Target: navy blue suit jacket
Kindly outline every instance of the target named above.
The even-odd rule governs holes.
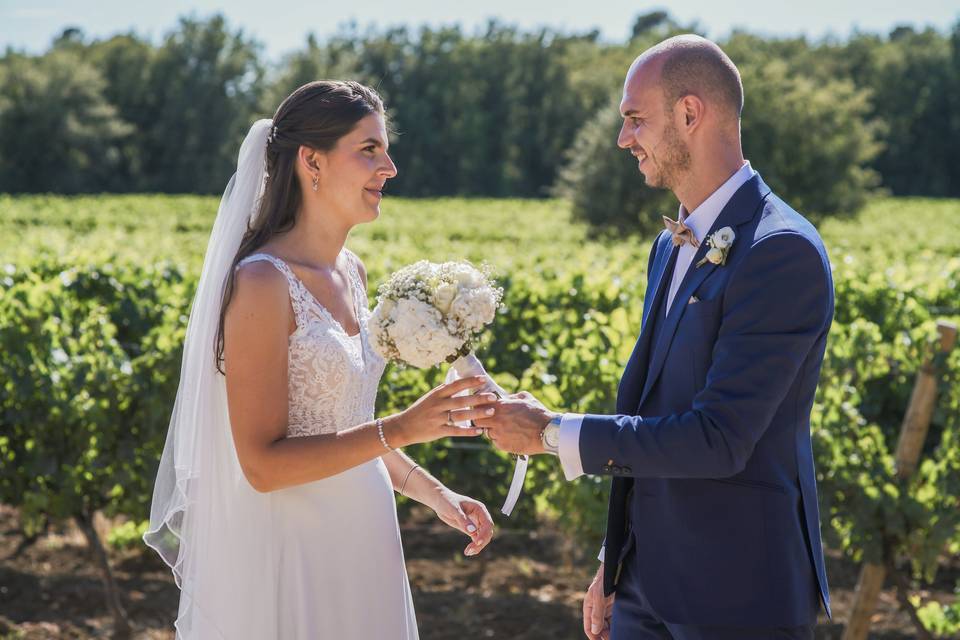
[[[668,622],[679,624],[786,626],[813,623],[820,601],[830,615],[829,596],[821,544],[817,496],[810,432],[810,414],[834,309],[833,281],[826,251],[814,226],[778,198],[756,174],[733,195],[708,233],[729,226],[737,234],[724,265],[695,266],[709,248],[703,241],[684,277],[667,316],[663,316],[672,267],[678,254],[667,231],[660,234],[651,251],[641,333],[618,386],[617,415],[586,415],[579,442],[584,473],[614,475],[607,522],[605,592],[614,593],[625,545],[635,543],[634,568],[654,609]]]

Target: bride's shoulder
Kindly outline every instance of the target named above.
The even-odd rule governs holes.
[[[237,266],[234,273],[233,298],[240,304],[248,303],[254,305],[276,300],[281,302],[288,294],[288,284],[286,276],[278,268],[268,261],[264,260],[257,260],[243,263]]]
[[[224,320],[227,333],[238,339],[233,341],[237,344],[260,340],[270,335],[285,337],[296,328],[286,276],[269,262],[257,260],[243,263],[235,269],[232,293],[227,303]]]

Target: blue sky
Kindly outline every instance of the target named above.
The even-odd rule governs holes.
[[[586,31],[597,27],[607,40],[623,40],[627,35],[636,15],[665,7],[681,22],[699,21],[710,37],[721,38],[737,27],[767,35],[847,36],[854,30],[886,33],[895,25],[906,23],[920,27],[930,25],[942,30],[950,29],[960,18],[960,5],[954,0],[868,1],[809,0],[805,2],[772,2],[768,0],[691,0],[681,5],[610,0],[601,2],[526,0],[487,0],[465,3],[436,0],[343,0],[339,2],[292,0],[225,1],[207,0],[169,0],[157,1],[105,0],[90,2],[71,0],[0,0],[0,46],[36,53],[46,49],[52,38],[68,26],[79,26],[90,36],[106,36],[131,30],[158,41],[184,15],[207,16],[221,11],[235,28],[239,27],[265,44],[268,57],[274,60],[285,52],[301,48],[309,31],[321,37],[335,32],[340,25],[354,20],[362,27],[370,25],[437,25],[458,23],[471,32],[493,17],[529,30],[543,25],[567,31]]]

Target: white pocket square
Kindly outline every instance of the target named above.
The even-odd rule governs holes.
[[[698,297],[694,295],[695,296],[691,296],[687,303],[688,305],[693,304],[700,302],[700,300]]]

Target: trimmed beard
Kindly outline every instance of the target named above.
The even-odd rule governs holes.
[[[662,155],[658,157],[651,154],[650,158],[658,170],[655,178],[645,178],[648,185],[655,188],[662,188],[673,190],[680,180],[681,175],[689,169],[691,162],[690,150],[681,139],[675,124],[671,121],[666,128],[658,147],[666,145]]]

